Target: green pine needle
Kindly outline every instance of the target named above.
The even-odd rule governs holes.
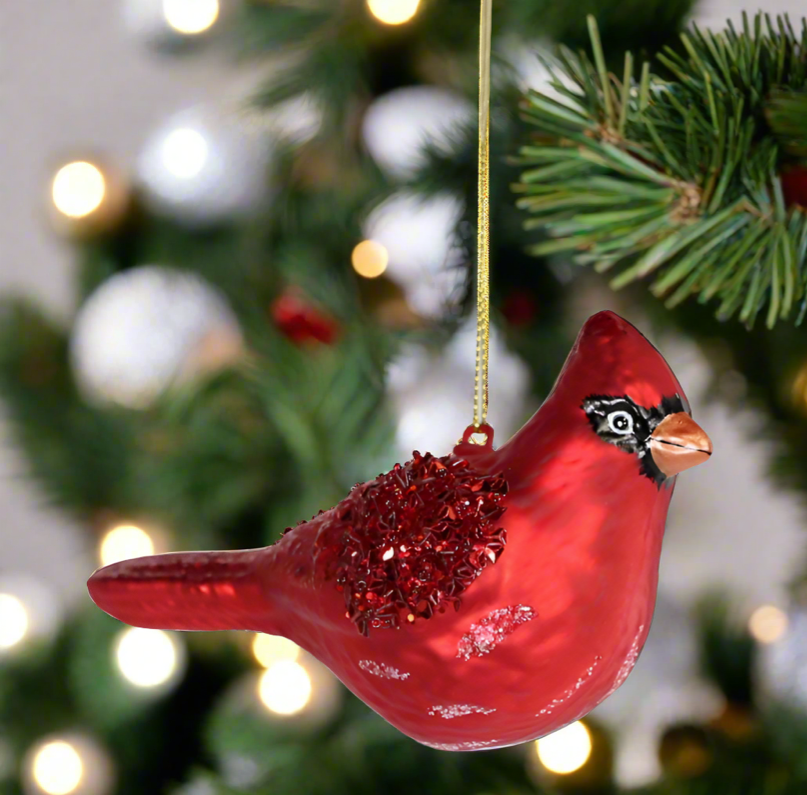
[[[564,77],[553,82],[571,84],[559,99],[535,91],[527,94],[523,116],[540,131],[539,142],[522,147],[520,163],[526,168],[517,187],[519,207],[532,215],[526,226],[544,228],[551,238],[529,249],[535,256],[573,252],[575,260],[601,271],[626,265],[611,283],[615,290],[655,273],[652,291],[673,307],[692,295],[718,304],[718,316],[724,319],[736,314],[749,326],[762,311],[768,327],[793,316],[794,307],[802,303],[807,286],[807,211],[797,203],[786,201],[780,178],[795,156],[807,156],[807,22],[797,37],[789,20],[758,15],[751,24],[746,17],[741,34],[730,29],[718,34],[697,29],[682,35],[683,55],[668,49],[658,57],[674,78],[666,81],[644,64],[637,83],[631,53],[626,54],[622,79],[607,72],[596,21],[588,19],[594,60],[560,49],[553,70]]]

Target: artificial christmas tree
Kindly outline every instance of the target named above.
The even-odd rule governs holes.
[[[245,2],[233,3],[232,51],[271,68],[255,98],[261,113],[233,106],[227,137],[190,116],[164,133],[125,185],[127,200],[112,222],[76,236],[78,316],[109,285],[135,282],[146,265],[204,284],[227,310],[204,311],[240,343],[213,367],[198,367],[178,350],[146,401],[134,406],[90,396],[83,379],[103,362],[79,362],[76,326],[54,322],[30,300],[5,298],[0,329],[0,390],[31,475],[54,505],[76,517],[99,543],[126,526],[137,526],[157,550],[261,547],[277,540],[279,530],[338,502],[353,485],[390,468],[397,440],[425,433],[431,413],[445,426],[468,415],[473,376],[450,334],[459,326],[476,233],[476,129],[460,112],[452,129],[430,129],[414,159],[406,141],[422,139],[427,108],[394,117],[407,132],[391,162],[368,121],[403,89],[425,87],[470,108],[476,83],[476,3],[407,0],[409,12],[392,25],[382,2]],[[741,269],[712,289],[739,317],[778,320],[773,329],[714,320],[713,308],[686,302],[669,310],[630,286],[626,300],[649,315],[656,327],[677,328],[712,352],[721,341],[721,368],[739,372],[781,446],[776,452],[776,481],[806,491],[804,368],[807,346],[799,318],[803,137],[804,45],[788,26],[716,39],[695,34],[685,45],[675,36],[689,10],[688,3],[592,3],[584,7],[520,0],[494,4],[494,82],[491,138],[492,314],[497,333],[491,352],[492,397],[527,417],[537,397],[546,396],[572,341],[568,308],[590,284],[560,253],[575,248],[583,231],[604,258],[631,253],[595,237],[597,228],[630,233],[651,221],[668,237],[702,230],[687,293],[709,289],[710,268]],[[0,792],[181,793],[443,793],[616,792],[624,779],[624,736],[603,712],[547,745],[460,754],[423,748],[380,721],[301,650],[267,638],[256,659],[252,635],[139,635],[87,606],[59,623],[17,579],[0,578]],[[800,594],[796,587],[789,613],[796,632],[789,636],[781,611],[756,619],[753,637],[784,645],[781,656],[757,655],[757,642],[713,599],[698,617],[703,662],[726,707],[669,713],[686,725],[659,727],[662,778],[643,792],[800,793],[807,779],[801,725],[806,719],[789,686],[770,686],[798,658]],[[547,53],[546,37],[588,48],[587,11],[597,16],[601,33],[593,63],[567,55],[570,73],[554,87],[554,99],[522,94],[535,48]],[[527,189],[554,194],[577,168],[588,184],[565,195],[571,218],[530,217],[515,205]],[[577,77],[586,91],[584,113],[556,104],[559,94]],[[636,159],[612,137],[623,126],[644,147]],[[583,209],[580,198],[627,200],[632,217],[615,216],[622,203]],[[425,398],[403,362],[433,370]],[[525,158],[555,158],[543,176],[525,176]],[[746,228],[756,229],[769,246],[742,248]],[[731,170],[711,165],[726,157],[729,132],[736,136]],[[755,284],[739,271],[768,256]],[[371,269],[353,252],[371,237]],[[505,343],[518,358],[496,371]],[[636,74],[624,70],[624,49],[635,52]],[[216,196],[197,189],[212,172]],[[748,192],[756,214],[736,205]],[[550,93],[545,69],[535,91]],[[659,60],[653,56],[666,43],[674,48]],[[701,154],[706,182],[696,184]],[[405,308],[389,323],[391,303]],[[633,193],[654,200],[635,207]],[[387,395],[387,370],[397,392]],[[540,260],[526,249],[543,245]]]

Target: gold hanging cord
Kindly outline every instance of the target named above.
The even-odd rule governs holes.
[[[477,243],[477,335],[474,410],[474,427],[478,428],[487,422],[488,400],[488,372],[490,321],[489,228],[490,224],[489,169],[490,107],[491,82],[490,75],[492,28],[492,0],[481,0],[479,60],[479,138],[478,161],[478,220]]]

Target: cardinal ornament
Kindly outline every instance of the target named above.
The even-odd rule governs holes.
[[[250,630],[288,637],[325,663],[353,692],[401,731],[425,745],[444,750],[467,751],[512,745],[540,737],[584,716],[626,680],[645,642],[653,614],[664,525],[677,473],[706,460],[712,452],[709,438],[692,419],[684,392],[660,353],[631,325],[611,312],[601,312],[586,322],[550,396],[512,440],[495,450],[489,428],[485,445],[471,444],[471,427],[449,456],[420,455],[352,491],[338,506],[286,532],[273,547],[246,551],[176,553],[124,561],[96,571],[88,583],[91,596],[101,608],[124,622],[143,627],[177,630]]]

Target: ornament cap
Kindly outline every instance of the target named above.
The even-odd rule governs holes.
[[[486,423],[482,423],[478,425],[471,424],[465,430],[458,444],[471,444],[484,447],[492,448],[494,433],[493,427]]]

